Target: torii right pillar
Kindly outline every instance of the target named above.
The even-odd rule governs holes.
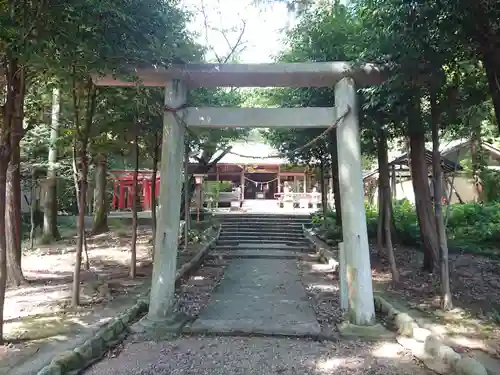
[[[340,123],[337,129],[337,141],[342,219],[343,238],[346,262],[345,267],[346,273],[349,307],[348,307],[350,323],[361,326],[375,325],[375,309],[373,297],[373,290],[365,209],[360,140],[358,107],[356,95],[356,88],[354,80],[350,76],[340,80],[335,87],[335,98],[336,116],[340,116],[350,108],[349,113]]]

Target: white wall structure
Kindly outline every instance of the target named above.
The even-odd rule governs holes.
[[[360,65],[347,62],[318,62],[311,63],[255,64],[197,64],[175,65],[167,69],[156,67],[134,71],[137,77],[144,86],[166,87],[165,114],[161,169],[161,175],[169,177],[162,180],[159,202],[161,208],[157,235],[155,241],[155,257],[148,318],[152,323],[166,324],[170,321],[174,299],[174,292],[179,220],[184,126],[217,127],[221,126],[240,127],[326,127],[338,122],[338,142],[344,242],[346,253],[346,267],[349,296],[349,308],[351,323],[359,325],[371,325],[375,318],[364,201],[356,91],[358,87],[381,83],[385,78],[385,72],[378,66],[371,64]],[[184,105],[186,89],[200,87],[335,87],[335,98],[336,104],[334,109],[309,108],[278,109],[184,108],[174,116],[170,110]],[[94,76],[96,85],[133,86],[137,84],[112,77]],[[181,123],[180,119],[186,119],[186,123]]]

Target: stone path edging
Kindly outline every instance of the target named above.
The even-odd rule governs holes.
[[[323,241],[316,237],[315,233],[310,229],[303,224],[302,226],[304,235],[319,255],[319,260],[324,262],[332,267],[335,272],[337,272],[340,264],[337,260],[337,254],[334,254],[330,246]]]
[[[477,375],[488,375],[484,366],[476,360],[466,356],[462,356],[450,347],[444,344],[442,338],[437,335],[433,334],[430,330],[420,327],[416,320],[406,313],[400,311],[395,308],[387,301],[380,296],[375,295],[374,299],[376,311],[384,315],[388,318],[388,322],[394,325],[400,335],[396,338],[399,344],[408,350],[417,358],[423,362],[430,369],[440,374]],[[332,265],[335,271],[338,271],[339,264],[333,251],[328,245],[316,237],[313,231],[307,228],[303,224],[303,230],[304,234],[319,255],[320,260]]]
[[[398,343],[410,351],[413,355],[424,363],[430,369],[440,374],[479,375],[488,375],[485,367],[478,361],[467,356],[463,356],[456,352],[449,346],[445,345],[442,338],[434,334],[429,330],[419,326],[416,320],[406,313],[401,312],[395,308],[381,296],[375,295],[374,298],[376,310],[387,317],[389,322],[394,325],[400,335],[397,338]]]
[[[125,339],[129,332],[128,326],[135,321],[147,311],[149,306],[147,295],[138,297],[136,304],[131,307],[98,330],[93,337],[88,339],[84,343],[73,350],[69,350],[61,353],[54,357],[49,365],[42,368],[36,375],[74,375],[79,374],[82,369],[86,368],[101,358],[110,349],[114,347]],[[200,264],[204,257],[217,241],[221,229],[219,225],[215,234],[192,259],[181,267],[176,273],[176,283]],[[210,227],[206,232],[213,231],[214,227]]]

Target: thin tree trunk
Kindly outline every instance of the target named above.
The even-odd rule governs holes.
[[[386,240],[386,244],[387,252],[391,269],[392,277],[394,284],[399,282],[399,272],[397,266],[391,232],[391,217],[392,199],[389,192],[387,192],[387,197],[384,201],[385,214],[384,217],[384,224]]]
[[[7,170],[7,185],[5,198],[6,202],[6,232],[7,254],[7,265],[8,283],[18,286],[26,282],[22,271],[21,260],[22,256],[21,239],[21,203],[19,198],[21,194],[20,173],[20,148],[14,146],[12,150],[11,160]]]
[[[153,156],[153,162],[152,179],[151,192],[152,228],[152,236],[153,242],[152,257],[154,261],[154,247],[156,234],[157,224],[156,205],[157,207],[156,190],[156,183],[158,168],[159,159],[160,151],[160,143],[161,137],[159,132],[157,132],[154,137]]]
[[[10,250],[12,250],[8,248],[7,237],[10,233],[16,235],[7,229],[7,222],[12,219],[7,213],[7,201],[6,197],[7,187],[7,171],[12,158],[13,146],[18,146],[19,137],[22,136],[22,121],[24,98],[24,69],[19,67],[16,59],[7,57],[3,67],[4,67],[3,73],[5,81],[5,102],[2,108],[2,118],[0,121],[0,341],[3,341],[4,308],[6,287],[8,275],[7,261]],[[20,266],[21,254],[11,253],[15,261],[18,256]]]
[[[481,132],[480,123],[476,121],[472,124],[471,129],[471,141],[470,145],[471,149],[472,169],[472,175],[473,181],[477,196],[477,201],[482,201],[483,197],[483,188],[481,180],[480,175],[483,165],[482,159],[481,144]]]
[[[448,180],[445,175],[444,177],[444,181],[449,183],[449,191],[447,195],[446,207],[446,211],[444,221],[444,226],[446,230],[450,214],[451,206],[451,202],[454,189],[454,183],[456,175],[456,172],[460,158],[459,157],[460,153],[460,149],[458,149],[456,158],[455,163],[455,168],[450,182]]]
[[[6,222],[5,218],[6,208],[6,204],[4,199],[0,199],[0,342],[3,342],[4,310],[5,296],[7,280],[7,248],[5,232],[6,234]],[[10,147],[4,144],[10,141],[2,139],[2,144],[0,144],[0,197],[5,197],[6,191],[7,168],[10,157]],[[1,132],[6,129],[0,129],[0,139],[3,135]]]
[[[184,226],[183,241],[182,239],[184,250],[187,251],[188,243],[189,231],[191,224],[191,217],[190,207],[191,203],[189,200],[189,192],[185,188],[184,193]],[[190,180],[189,171],[189,156],[190,152],[189,143],[189,139],[187,138],[185,139],[184,162],[184,183],[186,186],[189,185],[189,178]]]
[[[36,201],[37,201],[35,196],[36,192],[36,172],[35,168],[33,168],[32,173],[31,185],[30,194],[31,197],[30,202],[30,248],[33,249],[34,247],[35,232],[36,228],[35,213],[35,207]]]
[[[387,141],[385,132],[382,128],[379,133],[378,155],[379,163],[379,188],[382,190],[381,199],[379,210],[382,213],[380,219],[382,221],[383,227],[384,242],[391,269],[393,283],[397,283],[399,280],[399,274],[395,260],[391,229],[391,214],[392,200],[390,184],[390,176],[388,156]]]
[[[60,104],[60,93],[58,88],[53,89],[52,110],[52,114],[48,160],[47,177],[45,187],[44,215],[43,228],[43,241],[48,243],[59,240],[61,237],[57,225],[58,206],[57,197],[57,174],[56,170],[57,156],[57,142],[59,137],[58,130],[59,126]]]
[[[444,310],[449,310],[453,308],[450,286],[448,252],[446,229],[444,223],[442,205],[442,196],[443,192],[442,185],[442,178],[441,157],[439,149],[439,121],[440,115],[435,93],[431,93],[432,142],[433,144],[433,155],[432,159],[433,163],[434,191],[434,202],[435,218],[439,248],[439,253],[441,277],[441,308]]]
[[[24,68],[18,66],[16,61],[12,66],[14,75],[11,82],[13,93],[13,116],[10,121],[11,131],[10,135],[11,147],[10,159],[7,171],[7,188],[5,197],[6,203],[6,235],[7,257],[7,270],[8,282],[17,286],[26,282],[22,270],[21,217],[21,175],[20,171],[21,165],[21,157],[20,142],[24,134],[23,124],[24,112],[25,82],[25,75]]]
[[[133,193],[132,200],[132,228],[131,251],[130,270],[129,275],[133,280],[136,276],[136,260],[137,254],[136,250],[137,238],[137,231],[138,207],[137,209],[138,201],[138,182],[139,160],[140,149],[139,148],[139,137],[136,133],[134,142],[135,152],[135,162],[133,178],[133,185],[132,189]]]
[[[379,167],[378,190],[378,211],[377,234],[377,253],[379,257],[384,257],[384,228],[383,224],[384,220],[384,204],[383,193],[382,182],[380,176],[380,160],[379,163]]]
[[[94,219],[92,233],[97,234],[109,231],[107,220],[107,196],[106,192],[107,178],[107,159],[105,155],[101,154],[96,159],[95,190],[95,196]]]
[[[483,61],[487,77],[489,89],[495,111],[495,114],[497,122],[497,126],[500,132],[500,59],[500,55],[497,48],[488,41],[485,42],[480,48],[483,52]],[[486,37],[483,34],[482,37]]]
[[[434,216],[432,210],[431,199],[428,180],[428,168],[425,156],[425,139],[423,134],[415,134],[410,137],[410,150],[411,158],[410,162],[412,173],[412,180],[415,197],[415,203],[420,231],[421,241],[424,251],[424,261],[423,268],[425,271],[432,272],[439,257],[439,251]]]
[[[77,237],[76,257],[74,269],[73,280],[72,306],[75,307],[80,304],[80,271],[82,259],[82,254],[85,238],[85,213],[87,186],[88,165],[85,153],[81,152],[80,157],[81,166],[80,171],[80,180],[81,186],[80,186],[78,199],[79,203],[79,211],[77,225],[78,230]]]
[[[340,189],[339,174],[338,159],[337,140],[337,136],[336,131],[331,131],[329,134],[329,139],[328,146],[331,159],[332,180],[333,184],[334,204],[336,216],[336,224],[341,227],[342,224],[342,217],[341,206]]]
[[[73,151],[73,174],[74,178],[75,192],[77,198],[78,218],[81,211],[83,211],[83,215],[85,218],[85,209],[81,210],[81,204],[80,206],[81,201],[80,197],[81,189],[79,179],[79,173],[77,165],[77,155],[76,146],[74,146]],[[90,265],[88,253],[88,248],[86,238],[85,228],[84,226],[83,235],[83,250],[84,266],[86,270],[90,270]],[[79,219],[77,219],[77,233],[80,233],[78,225]],[[83,223],[85,227],[85,222],[83,222]]]
[[[415,88],[412,99],[408,106],[408,121],[409,151],[408,155],[410,171],[415,199],[415,204],[420,233],[420,237],[423,248],[424,255],[423,270],[430,272],[433,271],[439,256],[439,250],[434,216],[432,206],[429,186],[428,167],[426,160],[425,137],[425,131],[422,127],[420,100],[420,92]]]
[[[96,106],[97,91],[90,78],[87,82],[87,97],[85,123],[82,130],[80,126],[80,110],[78,98],[78,88],[77,88],[75,67],[73,65],[73,104],[75,124],[75,134],[74,157],[77,144],[79,143],[79,153],[80,171],[79,180],[80,184],[78,226],[78,230],[76,254],[76,259],[74,268],[72,298],[72,306],[75,307],[79,305],[80,301],[80,272],[82,257],[82,252],[85,241],[85,213],[88,179],[88,162],[87,151],[90,131]],[[73,169],[78,170],[75,160]],[[78,191],[78,181],[75,187]],[[87,263],[88,261],[88,253],[87,255]]]

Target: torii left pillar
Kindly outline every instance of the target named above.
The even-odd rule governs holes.
[[[178,123],[173,113],[165,111],[164,118],[162,148],[160,172],[161,178],[160,182],[159,211],[155,243],[155,251],[149,309],[146,322],[155,323],[165,323],[171,321],[173,315],[177,253],[180,222],[180,212],[182,183],[181,179],[184,149],[184,126]],[[187,88],[181,80],[170,80],[166,88],[165,95],[165,106],[169,108],[179,108],[186,103]]]
[[[342,220],[343,239],[345,252],[345,267],[348,288],[349,315],[351,323],[361,326],[371,326],[375,321],[375,310],[373,298],[373,290],[368,239],[364,201],[364,192],[362,170],[358,107],[355,84],[352,78],[344,77],[335,85],[335,106],[339,115],[351,108],[349,112],[337,129],[337,141]]]

